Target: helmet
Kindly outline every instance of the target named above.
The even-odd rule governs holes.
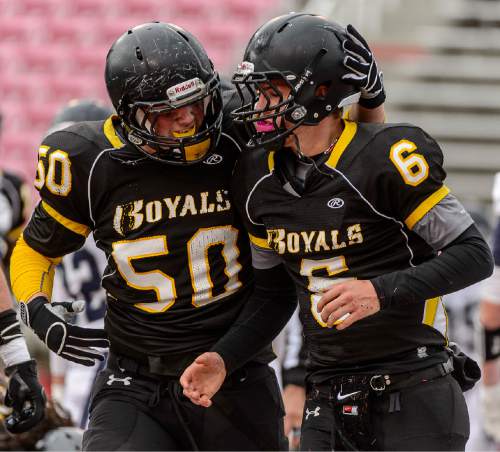
[[[110,116],[113,112],[111,108],[99,101],[90,99],[73,99],[57,112],[47,133],[47,135],[56,131],[68,127],[76,122],[85,121],[96,121],[103,120]]]
[[[315,125],[332,112],[345,106],[358,101],[360,94],[354,87],[342,81],[344,52],[341,45],[346,33],[341,26],[321,16],[302,13],[291,13],[270,20],[256,31],[246,48],[243,61],[239,66],[232,79],[240,95],[241,106],[233,111],[232,115],[236,123],[243,123],[251,138],[247,146],[253,148],[281,142],[297,128],[302,125]],[[259,110],[255,105],[259,96],[259,89],[264,86],[271,89],[279,98],[278,104],[270,107],[270,97],[263,93],[267,99],[266,106]],[[285,83],[290,89],[290,95],[285,99],[276,86],[276,80]],[[262,120],[271,120],[273,127],[265,131],[259,131],[255,124]],[[277,121],[280,116],[293,125],[287,129],[282,120],[280,125]],[[327,87],[326,93],[319,95],[317,89],[321,86]]]
[[[183,164],[195,163],[202,160],[215,146],[220,136],[222,117],[222,102],[219,77],[201,44],[194,36],[176,25],[158,22],[153,22],[140,25],[129,30],[115,41],[107,55],[105,77],[108,93],[125,130],[128,140],[140,151],[152,158],[166,163]],[[173,137],[162,136],[154,131],[159,115],[195,103],[203,107],[204,117],[203,123],[199,129],[177,134]],[[153,149],[153,153],[147,152],[142,148],[146,145]]]
[[[43,451],[82,451],[83,430],[76,427],[60,427],[53,430],[48,431],[42,439],[37,442],[36,446],[36,450]]]

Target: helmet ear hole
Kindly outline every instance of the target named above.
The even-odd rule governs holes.
[[[331,86],[331,82],[326,82],[328,83],[323,83],[319,85],[316,89],[315,94],[315,96],[321,100],[325,100],[328,94],[328,92]]]

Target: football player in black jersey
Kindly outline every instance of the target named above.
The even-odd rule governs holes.
[[[490,275],[493,267],[491,252],[467,212],[444,184],[443,155],[437,143],[419,127],[408,124],[365,124],[342,119],[341,110],[359,95],[342,75],[343,50],[343,28],[318,15],[292,13],[265,23],[252,37],[233,81],[242,95],[242,104],[233,114],[250,132],[249,149],[238,162],[231,191],[250,236],[254,269],[262,297],[251,316],[235,325],[210,353],[201,354],[186,370],[181,378],[185,393],[198,405],[210,406],[212,394],[223,379],[228,356],[231,367],[243,362],[266,342],[265,332],[272,329],[277,300],[272,295],[296,285],[309,358],[307,379],[308,391],[302,427],[302,450],[464,450],[469,428],[467,409],[461,388],[452,374],[453,364],[447,349],[446,315],[440,296],[462,288]],[[249,102],[244,92],[254,93]]]
[[[216,398],[213,411],[207,412],[183,397],[177,381],[184,368],[199,354],[208,350],[236,323],[254,287],[248,236],[243,233],[229,194],[231,176],[240,150],[235,140],[221,130],[223,107],[218,74],[195,36],[172,24],[148,23],[130,29],[113,44],[107,56],[105,76],[108,92],[117,114],[99,122],[83,122],[47,136],[40,147],[36,184],[42,198],[15,249],[12,262],[12,283],[24,320],[50,348],[64,358],[89,366],[103,357],[98,348],[111,344],[107,369],[100,374],[94,388],[89,427],[84,439],[85,450],[161,450],[200,449],[274,450],[287,448],[283,430],[283,409],[276,378],[267,363],[274,357],[267,343],[252,356],[249,363],[232,374]],[[108,294],[105,330],[82,328],[61,321],[48,310],[54,268],[62,256],[81,247],[90,231],[109,261],[101,283]],[[294,288],[277,294],[282,300],[276,325],[283,325],[294,310]]]

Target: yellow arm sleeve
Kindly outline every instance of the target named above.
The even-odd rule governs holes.
[[[10,268],[10,274],[12,290],[14,295],[18,301],[28,301],[33,295],[42,293],[50,300],[52,292],[55,268],[57,264],[61,261],[61,258],[49,258],[39,253],[29,246],[21,235],[14,248],[11,259]]]

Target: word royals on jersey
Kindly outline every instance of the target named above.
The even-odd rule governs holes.
[[[179,217],[209,214],[216,212],[223,212],[231,209],[231,204],[229,198],[228,190],[222,189],[210,192],[208,191],[202,192],[196,195],[177,195],[163,198],[162,200],[154,200],[146,202],[142,199],[129,202],[116,207],[113,223],[116,231],[123,236],[129,232],[140,228],[145,223],[154,223]]]
[[[363,243],[362,229],[360,224],[355,224],[347,227],[345,232],[337,230],[301,231],[298,232],[288,231],[284,228],[267,230],[267,244],[279,254],[292,253],[311,253],[341,249],[349,246]]]

